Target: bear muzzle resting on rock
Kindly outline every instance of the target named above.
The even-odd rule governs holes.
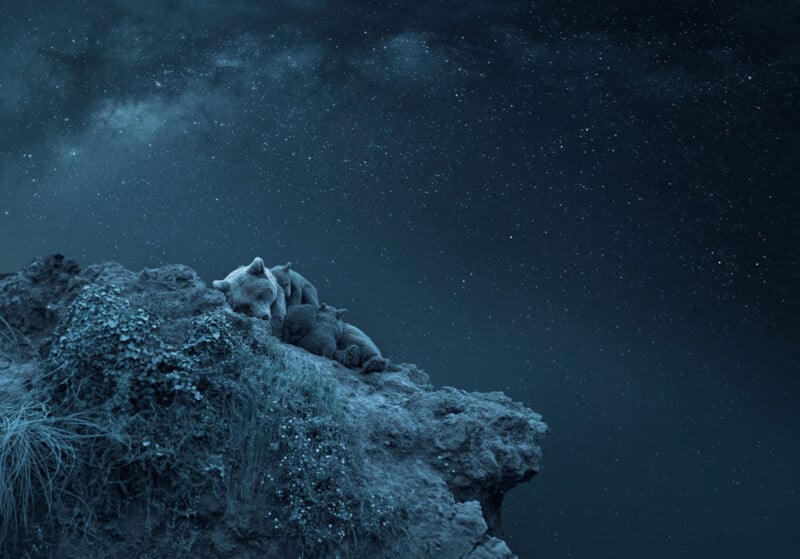
[[[302,275],[291,268],[293,263],[289,262],[285,264],[272,267],[271,271],[276,278],[284,293],[287,308],[302,304],[311,304],[317,306],[319,305],[318,293],[316,287]]]
[[[239,267],[227,275],[225,279],[212,281],[213,287],[223,292],[229,304],[234,311],[270,321],[274,332],[280,332],[286,312],[285,301],[283,291],[274,275],[266,266],[260,257],[256,257],[249,265]]]

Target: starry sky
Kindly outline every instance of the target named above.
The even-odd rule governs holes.
[[[434,384],[504,392],[541,412],[550,426],[542,474],[506,497],[504,526],[508,543],[522,558],[776,556],[800,552],[798,470],[800,466],[800,369],[800,140],[795,124],[800,77],[800,5],[796,2],[652,0],[615,2],[610,6],[582,0],[509,1],[181,0],[40,0],[0,4],[0,272],[18,270],[35,256],[60,252],[85,264],[113,259],[133,269],[178,262],[192,266],[209,283],[257,255],[272,265],[289,260],[319,288],[322,300],[340,307],[395,360],[416,363],[430,373]]]

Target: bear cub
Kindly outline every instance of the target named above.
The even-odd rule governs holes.
[[[303,348],[312,353],[333,359],[349,368],[360,369],[362,373],[379,372],[387,369],[389,361],[383,357],[375,344],[363,331],[351,324],[343,322],[341,318],[346,309],[337,309],[323,303],[318,306],[311,304],[302,304],[291,307],[287,313],[283,325],[283,338],[286,342]]]
[[[272,267],[271,271],[277,280],[284,292],[286,305],[287,308],[293,306],[303,304],[312,304],[318,307],[319,303],[318,293],[316,287],[309,281],[299,273],[292,268],[292,263],[289,262],[285,264]]]
[[[337,350],[337,340],[342,336],[343,324],[340,319],[346,309],[337,309],[327,305],[299,304],[291,307],[287,313],[283,326],[282,337],[285,342],[295,345],[315,354],[331,359],[335,357]]]

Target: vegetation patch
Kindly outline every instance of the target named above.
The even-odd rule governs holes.
[[[70,551],[89,544],[99,558],[128,548],[141,557],[188,557],[211,548],[222,554],[245,548],[263,554],[270,549],[301,557],[358,556],[395,536],[405,521],[405,506],[372,487],[364,474],[365,454],[350,434],[354,432],[331,372],[313,360],[299,359],[274,338],[255,341],[249,332],[233,326],[225,312],[217,310],[195,317],[181,346],[164,342],[157,309],[136,306],[114,285],[92,284],[83,289],[56,330],[50,354],[41,362],[24,398],[5,399],[0,434],[0,556],[70,556]],[[22,342],[6,336],[3,358]]]

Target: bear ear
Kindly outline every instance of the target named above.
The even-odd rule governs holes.
[[[229,291],[231,286],[230,287],[230,283],[225,280],[214,280],[212,283],[213,287],[225,293]]]
[[[277,267],[282,271],[287,273],[290,269],[292,264],[290,263],[292,262],[288,262],[285,264]]]
[[[336,309],[334,312],[335,316],[337,319],[341,319],[343,315],[347,310],[346,308],[342,309]]]
[[[324,311],[325,311],[328,309],[328,305],[325,303],[321,303],[319,306],[319,310]]]
[[[265,268],[264,261],[260,257],[256,257],[250,265],[248,266],[247,271],[252,275],[263,275]]]

